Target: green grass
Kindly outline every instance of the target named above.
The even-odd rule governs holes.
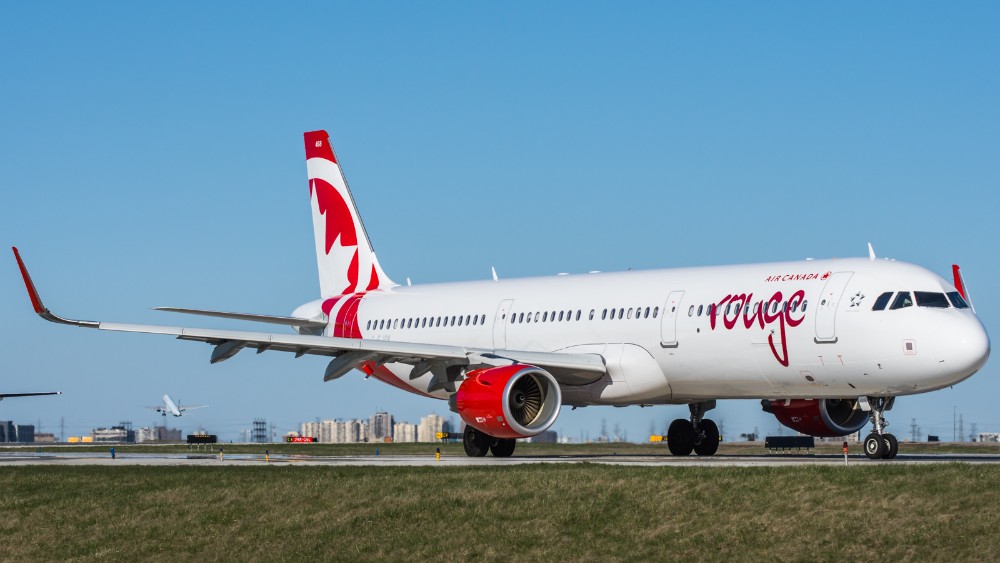
[[[662,468],[581,465],[481,467],[327,467],[284,465],[245,467],[0,467],[0,553],[4,560],[114,559],[247,560],[599,560],[867,560],[1000,560],[1000,467],[992,465],[909,466],[883,463],[848,467],[745,468],[666,467]]]

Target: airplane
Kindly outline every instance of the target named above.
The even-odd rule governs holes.
[[[19,393],[0,393],[0,401],[6,398],[19,397],[37,396],[54,395],[62,395],[62,392],[41,392]]]
[[[872,425],[862,447],[870,459],[892,459],[898,453],[898,440],[885,429],[895,398],[949,387],[977,373],[990,356],[990,339],[974,311],[958,265],[953,266],[953,283],[918,265],[876,257],[870,245],[869,257],[555,276],[402,286],[390,280],[378,260],[325,130],[304,133],[307,173],[321,297],[299,306],[289,317],[160,306],[162,311],[284,325],[295,332],[287,334],[73,320],[57,316],[45,307],[17,249],[13,250],[35,312],[47,321],[108,331],[160,334],[213,345],[210,363],[226,361],[245,349],[330,357],[322,379],[332,381],[354,370],[409,392],[446,401],[465,423],[463,442],[467,456],[512,456],[517,439],[537,435],[553,425],[563,406],[688,405],[689,417],[673,420],[667,431],[668,450],[675,455],[714,455],[721,439],[716,423],[705,416],[722,399],[755,399],[784,426],[811,436],[846,436]]]
[[[158,412],[165,416],[169,413],[175,417],[181,417],[185,411],[207,407],[209,405],[180,406],[179,403],[175,403],[166,393],[162,398],[164,405],[160,406],[146,406],[145,408],[157,411]]]

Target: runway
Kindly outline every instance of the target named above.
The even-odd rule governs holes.
[[[842,455],[818,454],[794,455],[780,454],[766,455],[718,455],[710,457],[687,456],[683,457],[652,455],[560,455],[469,458],[465,456],[442,456],[439,461],[432,455],[332,456],[292,455],[226,454],[148,453],[119,453],[113,460],[109,454],[87,453],[68,453],[1,452],[0,466],[73,466],[94,465],[185,466],[218,467],[271,465],[269,466],[414,466],[462,467],[469,466],[504,466],[534,464],[586,464],[652,467],[779,467],[802,466],[843,466],[854,467],[901,464],[914,465],[953,463],[980,464],[1000,464],[1000,454],[900,454],[895,460],[869,460],[864,455],[851,454],[846,461]]]

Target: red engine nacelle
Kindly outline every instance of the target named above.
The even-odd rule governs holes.
[[[561,392],[558,384],[551,374],[537,367],[525,365],[507,366],[475,370],[468,373],[454,397],[455,410],[467,424],[491,436],[498,438],[522,438],[537,435],[550,427],[558,416],[561,405]]]
[[[774,415],[781,424],[804,434],[819,437],[835,437],[844,436],[858,431],[869,421],[869,414],[858,407],[856,399],[816,399],[770,400],[761,400],[763,410]]]

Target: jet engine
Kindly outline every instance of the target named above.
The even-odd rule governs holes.
[[[468,425],[495,438],[522,438],[537,435],[550,427],[558,416],[561,405],[561,392],[558,384],[551,374],[536,366],[515,365],[474,370],[468,373],[453,398],[453,408]]]
[[[804,434],[819,437],[836,437],[848,435],[861,429],[869,420],[869,413],[861,410],[856,399],[814,399],[770,400],[764,399],[761,403],[764,411],[773,414],[781,424]]]

